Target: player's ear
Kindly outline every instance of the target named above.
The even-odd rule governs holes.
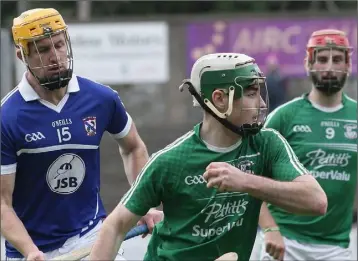
[[[310,66],[308,60],[308,55],[306,55],[304,59],[304,67],[307,75],[309,75]]]
[[[226,96],[223,90],[221,90],[217,89],[213,91],[212,95],[212,99],[214,106],[220,111],[224,111],[227,106],[227,94]]]
[[[22,62],[23,60],[21,53],[21,50],[18,48],[16,48],[16,54],[17,58],[21,60]]]

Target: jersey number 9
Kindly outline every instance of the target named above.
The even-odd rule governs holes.
[[[333,128],[329,127],[330,128],[326,128],[326,137],[327,139],[331,139],[334,138],[335,134],[335,130]]]

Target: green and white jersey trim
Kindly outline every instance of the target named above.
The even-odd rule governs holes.
[[[279,110],[284,108],[289,105],[297,101],[304,99],[303,97],[297,97],[295,98],[290,101],[279,106],[268,115],[264,126],[268,126],[267,125],[271,119]]]
[[[357,123],[357,120],[349,120],[341,119],[337,119],[331,118],[333,119],[326,119],[329,120],[336,121],[350,123]]]
[[[344,107],[342,103],[339,104],[333,107],[326,107],[312,101],[310,101],[310,102],[312,106],[313,107],[318,110],[326,113],[332,113],[336,112],[340,110]]]
[[[309,173],[308,172],[304,166],[300,163],[296,155],[289,144],[283,136],[277,131],[273,129],[268,128],[264,128],[260,131],[266,132],[264,131],[272,132],[277,135],[284,145],[286,151],[289,157],[290,161],[290,162],[292,165],[300,175],[304,175]]]
[[[125,205],[131,197],[136,188],[147,170],[158,157],[171,150],[177,147],[185,141],[194,135],[195,131],[189,131],[189,132],[180,137],[172,143],[167,146],[161,150],[153,154],[136,179],[135,181],[129,190],[123,197],[119,204],[121,204]]]
[[[357,152],[357,146],[356,144],[342,143],[305,143],[305,145],[311,145],[323,147],[331,149],[334,149],[346,151]]]
[[[344,95],[346,99],[351,101],[352,102],[357,103],[357,101],[350,97],[346,94],[344,94]]]

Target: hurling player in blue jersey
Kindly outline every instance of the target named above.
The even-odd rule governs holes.
[[[106,213],[100,197],[100,160],[99,145],[104,132],[108,131],[118,143],[129,183],[133,181],[148,159],[146,147],[140,137],[130,116],[126,111],[117,93],[108,87],[73,74],[73,57],[67,27],[61,15],[54,9],[34,9],[24,12],[14,20],[12,31],[18,57],[26,64],[27,70],[17,87],[4,98],[1,104],[2,115],[1,122],[1,234],[6,238],[6,253],[7,259],[47,260],[93,243]],[[141,220],[151,226],[162,218],[162,213],[153,209]]]

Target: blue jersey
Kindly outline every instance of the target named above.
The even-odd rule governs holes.
[[[126,136],[130,129],[132,120],[126,111],[117,92],[106,86],[74,75],[69,83],[67,93],[57,106],[40,99],[24,76],[18,86],[3,99],[1,106],[2,113],[1,122],[1,175],[16,173],[15,184],[13,195],[13,207],[16,213],[25,226],[32,239],[41,251],[45,252],[60,248],[69,237],[88,231],[101,220],[105,217],[106,213],[100,198],[100,158],[99,147],[103,132],[108,131],[116,140]],[[7,257],[23,257],[20,253],[8,242],[6,242]]]

